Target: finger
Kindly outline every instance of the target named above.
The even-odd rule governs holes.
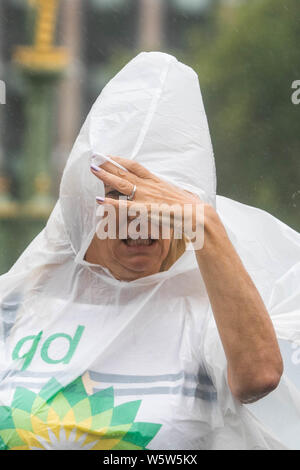
[[[117,156],[110,156],[110,158],[120,164],[125,168],[135,175],[141,178],[153,178],[154,176],[152,173],[139,163],[133,160],[132,160]]]
[[[128,171],[123,170],[119,168],[112,163],[108,161],[107,161],[103,163],[100,168],[112,174],[121,178],[124,178],[133,183],[136,178],[135,179],[135,175],[134,175]]]
[[[103,205],[110,204],[117,208],[119,207],[122,208],[126,208],[129,212],[130,208],[131,210],[145,212],[150,210],[150,206],[148,204],[140,203],[139,203],[125,199],[119,198],[121,199],[117,199],[106,197],[96,197],[96,202],[99,204]]]
[[[131,195],[134,188],[134,184],[130,182],[125,179],[115,175],[101,168],[97,167],[93,165],[92,167],[91,165],[91,170],[98,178],[102,180],[105,184],[110,186],[118,191],[123,194],[129,196]]]
[[[96,202],[101,205],[105,205],[110,204],[117,208],[117,207],[121,207],[128,208],[131,201],[129,201],[125,199],[119,199],[119,200],[111,198],[104,197],[96,197]]]
[[[120,199],[108,198],[97,197],[96,200],[99,205],[112,205],[116,209],[121,210],[126,212],[126,217],[133,218],[139,217],[144,218],[144,217],[148,219],[151,217],[151,205],[146,203],[139,203],[125,199]]]

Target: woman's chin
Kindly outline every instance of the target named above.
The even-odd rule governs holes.
[[[129,270],[142,275],[145,276],[159,272],[160,267],[160,263],[158,262],[156,263],[154,259],[149,259],[149,257],[143,256],[137,256],[139,257],[134,257],[129,260],[126,260],[126,262],[124,262],[124,266]]]
[[[122,241],[120,243],[118,246],[118,253],[116,253],[117,257],[123,266],[138,272],[145,271],[153,271],[155,265],[160,266],[161,263],[162,249],[159,242],[156,240],[149,245],[129,245]]]

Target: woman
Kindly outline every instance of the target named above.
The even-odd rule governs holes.
[[[194,72],[171,56],[161,53],[142,53],[129,63],[105,88],[94,105],[76,141],[62,177],[59,200],[46,226],[7,274],[1,277],[2,339],[0,401],[0,445],[6,449],[279,449],[298,446],[300,398],[295,375],[287,344],[300,345],[299,313],[300,235],[265,212],[216,195],[216,176],[211,142],[197,77]],[[147,210],[138,225],[149,228],[152,204],[165,204],[161,217],[154,220],[157,235],[133,236],[136,218],[129,211],[136,204]],[[168,208],[175,205],[169,239],[162,236]],[[284,404],[284,411],[277,413],[279,403]],[[121,222],[121,210],[129,210]],[[178,224],[183,236],[178,238]],[[279,348],[278,341],[286,341]]]

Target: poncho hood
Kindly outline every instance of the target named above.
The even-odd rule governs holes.
[[[189,67],[181,63],[171,55],[158,52],[143,52],[128,63],[105,87],[93,106],[80,132],[68,161],[62,180],[60,191],[60,202],[66,226],[75,251],[79,252],[83,240],[90,242],[95,221],[95,197],[104,195],[104,185],[91,174],[89,164],[92,157],[99,154],[120,156],[137,161],[159,177],[199,196],[203,202],[216,206],[216,173],[212,145],[197,74]]]

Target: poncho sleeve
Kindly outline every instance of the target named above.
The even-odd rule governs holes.
[[[254,282],[263,299],[274,326],[284,362],[284,372],[280,383],[276,390],[264,398],[250,405],[243,405],[254,419],[287,449],[300,449],[300,234],[265,211],[223,197],[217,196],[217,209],[229,236],[244,265]],[[227,364],[225,355],[213,316],[212,310],[207,320],[203,346],[203,350],[206,366],[217,388],[219,402],[223,415],[227,413],[237,413],[238,405],[228,389],[227,376]]]

